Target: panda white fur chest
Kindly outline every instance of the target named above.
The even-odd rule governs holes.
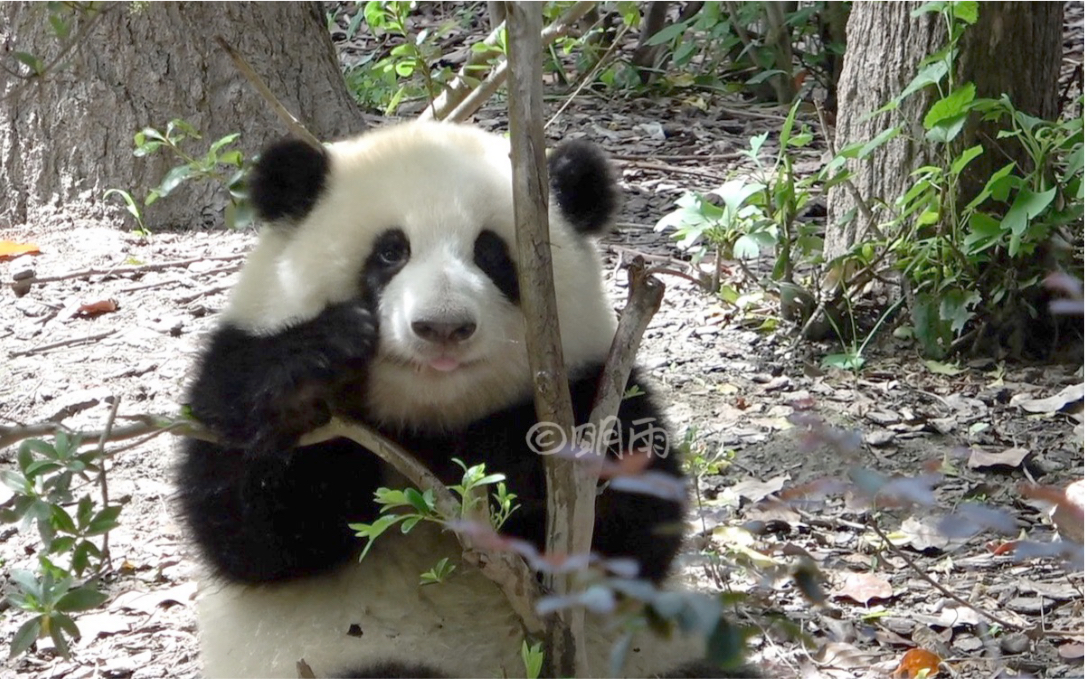
[[[186,439],[179,469],[179,509],[206,570],[199,603],[201,652],[208,677],[298,677],[297,663],[303,659],[318,676],[422,677],[429,676],[520,677],[519,651],[523,633],[500,592],[480,574],[462,565],[442,584],[419,586],[419,576],[444,556],[459,561],[455,539],[420,524],[409,536],[389,531],[360,564],[356,558],[361,546],[347,523],[373,521],[378,511],[372,494],[386,479],[378,458],[346,439],[296,448],[297,438],[335,413],[368,424],[414,453],[448,484],[460,480],[454,457],[504,473],[520,505],[502,531],[542,544],[546,513],[543,463],[525,441],[535,419],[516,272],[510,162],[506,140],[474,128],[435,123],[411,123],[382,129],[319,150],[291,140],[264,152],[249,182],[252,200],[267,225],[198,364],[189,398],[194,415],[217,434],[222,444]],[[616,188],[606,161],[591,144],[564,143],[550,156],[551,242],[563,348],[577,420],[586,421],[616,322],[605,292],[593,237],[608,229],[616,204]],[[666,576],[680,543],[682,503],[606,490],[598,497],[593,549],[606,555],[634,557],[646,578],[659,582]],[[627,672],[634,677],[667,672],[680,660],[697,657],[697,644],[646,640],[637,645]],[[665,426],[650,391],[636,372],[630,381],[647,393],[623,400],[619,417],[625,432]],[[597,673],[605,674],[611,641],[599,621],[590,626]],[[680,463],[669,449],[656,452],[651,467],[678,477]]]

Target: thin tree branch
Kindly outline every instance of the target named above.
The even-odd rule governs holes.
[[[251,67],[241,54],[234,49],[222,36],[216,36],[215,40],[226,53],[230,56],[236,67],[272,108],[280,119],[288,128],[292,134],[318,149],[323,149],[321,142],[311,133],[304,126],[275,96],[270,89]]]

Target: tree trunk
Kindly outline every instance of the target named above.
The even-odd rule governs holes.
[[[838,90],[839,109],[835,149],[870,138],[902,121],[913,128],[860,161],[850,161],[855,187],[875,213],[874,225],[881,221],[881,209],[872,201],[879,198],[891,204],[909,186],[911,171],[936,159],[927,157],[928,148],[911,140],[925,138],[921,122],[934,100],[931,87],[902,101],[899,112],[890,112],[864,120],[867,115],[896,97],[916,75],[919,61],[948,43],[947,30],[938,14],[930,13],[914,18],[909,14],[921,4],[916,2],[874,3],[854,3],[848,22],[847,52]],[[955,82],[973,81],[977,87],[977,96],[996,98],[1007,93],[1016,107],[1035,116],[1053,119],[1057,114],[1057,80],[1061,60],[1063,3],[978,2],[978,23],[965,29]],[[859,216],[848,217],[857,206],[848,188],[839,185],[830,192],[824,256],[828,262],[847,253],[854,244],[865,239],[866,220]],[[993,169],[1008,162],[1000,153],[986,153],[970,167],[975,177],[989,176]],[[992,149],[993,135],[980,134],[977,125],[968,124],[957,140],[961,149],[981,142]],[[968,181],[963,190],[972,191]]]
[[[363,118],[345,88],[319,3],[107,3],[100,16],[70,14],[72,50],[50,30],[48,3],[13,2],[0,4],[0,40],[6,48],[0,72],[0,171],[6,200],[0,205],[0,226],[48,223],[59,216],[109,220],[122,225],[119,203],[102,199],[108,188],[128,189],[140,201],[178,161],[163,151],[146,158],[134,158],[133,134],[147,126],[163,129],[172,118],[184,118],[204,135],[190,149],[205,152],[212,141],[232,132],[241,132],[240,147],[250,156],[272,139],[287,135],[285,127],[214,41],[220,35],[243,56],[287,108],[321,140],[363,130]],[[227,199],[221,187],[195,181],[146,209],[148,227],[207,226],[222,223],[221,213]],[[14,59],[13,52],[32,53],[47,65],[63,53],[64,57],[41,78],[26,80],[27,68]]]

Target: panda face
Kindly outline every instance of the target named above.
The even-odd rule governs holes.
[[[271,332],[318,315],[326,306],[362,295],[370,300],[379,317],[379,350],[363,389],[367,413],[381,424],[396,428],[443,429],[460,427],[530,393],[531,387],[516,267],[515,236],[508,142],[472,127],[435,123],[411,123],[378,130],[318,151],[294,141],[268,150],[255,170],[250,190],[258,210],[270,223],[246,265],[226,314],[231,322],[256,332]],[[574,153],[551,161],[553,195],[550,222],[552,253],[565,359],[571,368],[605,357],[616,323],[603,288],[600,263],[589,237],[602,229],[610,216],[612,186],[601,157],[589,155],[598,172],[588,174]]]

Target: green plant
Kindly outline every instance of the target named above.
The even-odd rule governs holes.
[[[103,194],[103,198],[106,199],[113,195],[119,195],[125,204],[127,212],[132,215],[137,222],[137,228],[134,232],[141,236],[149,236],[150,232],[147,228],[143,218],[142,211],[138,203],[128,191],[121,189],[109,189]]]
[[[483,464],[468,467],[459,459],[452,460],[464,470],[461,483],[448,488],[462,499],[459,517],[443,517],[437,512],[433,491],[420,492],[413,488],[399,490],[382,487],[375,492],[375,501],[380,505],[379,516],[373,523],[353,523],[348,526],[367,541],[359,559],[365,558],[376,540],[390,528],[400,524],[402,533],[409,533],[421,520],[441,524],[454,519],[470,519],[477,516],[484,503],[492,529],[498,530],[519,506],[514,503],[517,497],[506,488],[504,474],[487,474]],[[433,575],[444,574],[452,570],[439,566],[429,572]],[[486,491],[493,484],[494,490],[491,496],[493,504],[488,503]]]
[[[710,279],[714,291],[720,290],[720,271],[722,258],[742,260],[757,257],[762,248],[774,246],[777,236],[776,225],[766,218],[753,201],[753,197],[764,189],[763,185],[740,178],[728,181],[705,195],[689,191],[676,201],[677,209],[661,218],[654,227],[658,231],[671,229],[681,249],[695,252],[699,260],[711,251],[714,255],[714,269]],[[720,199],[721,206],[712,200],[711,195]]]
[[[367,107],[383,110],[386,115],[393,115],[404,102],[425,99],[432,102],[455,74],[450,66],[439,64],[443,49],[436,40],[450,25],[455,26],[457,22],[451,21],[432,32],[428,28],[414,33],[410,29],[409,16],[416,6],[416,2],[371,0],[365,3],[360,14],[375,37],[391,36],[400,40],[384,57],[370,55],[348,69],[345,75],[348,87],[358,102]],[[351,25],[358,29],[357,16],[351,20]],[[472,46],[474,50],[492,48]]]
[[[794,133],[797,122],[796,117],[801,103],[798,99],[790,109],[779,134],[778,149],[772,165],[765,165],[760,156],[760,151],[767,138],[768,132],[750,139],[748,150],[744,152],[757,166],[762,189],[751,202],[760,209],[768,222],[774,225],[773,231],[777,237],[775,265],[772,274],[772,280],[793,282],[794,269],[799,258],[811,259],[822,252],[822,241],[814,224],[798,223],[798,217],[812,200],[815,186],[820,180],[820,176],[798,177],[794,170],[793,150],[807,146],[815,136],[807,125],[799,124],[799,130]]]
[[[134,138],[136,157],[146,157],[164,149],[183,162],[167,172],[158,186],[150,190],[144,201],[145,206],[150,206],[159,199],[167,197],[181,184],[190,180],[215,182],[226,189],[230,199],[224,217],[227,227],[232,229],[246,226],[254,220],[254,214],[246,196],[244,180],[251,163],[240,150],[234,147],[241,133],[232,133],[213,142],[203,154],[193,154],[183,148],[183,143],[189,140],[199,140],[203,137],[191,124],[181,119],[170,120],[164,132],[150,127],[137,132]],[[141,229],[147,229],[137,214]],[[129,212],[132,212],[130,195],[125,202],[130,203]],[[114,189],[124,197],[126,193]]]
[[[40,637],[50,636],[61,655],[68,656],[68,640],[80,633],[70,614],[99,606],[107,597],[97,589],[97,577],[108,562],[108,533],[115,527],[123,505],[119,502],[110,502],[106,495],[104,453],[100,447],[79,452],[81,440],[58,430],[52,443],[30,438],[20,445],[16,457],[18,470],[0,471],[0,480],[14,492],[12,506],[0,511],[0,521],[20,523],[23,530],[35,525],[39,539],[38,571],[13,570],[12,578],[19,591],[6,597],[11,604],[32,615],[20,627],[13,640],[10,652],[12,657],[24,652]],[[91,493],[96,485],[103,491],[99,500]]]
[[[897,267],[902,270],[911,289],[914,332],[928,356],[940,357],[949,352],[971,327],[1011,315],[1033,317],[1045,311],[1033,308],[1028,291],[1036,287],[1054,263],[1037,254],[1062,227],[1083,216],[1082,176],[1083,118],[1062,122],[1043,121],[1017,110],[1006,95],[998,99],[978,98],[974,82],[957,83],[955,61],[961,36],[977,19],[977,2],[928,2],[914,13],[937,12],[948,31],[948,45],[922,61],[917,77],[883,109],[894,110],[904,98],[929,86],[939,95],[924,116],[925,143],[930,145],[938,162],[914,170],[912,184],[894,203],[895,215],[888,226],[898,235],[890,241]],[[968,176],[977,159],[997,151],[978,144],[963,149],[960,138],[970,115],[1002,126],[995,139],[1017,140],[1023,154],[1006,150],[1015,160],[994,171],[970,196]]]
[[[542,648],[542,643],[536,643],[530,646],[527,640],[522,641],[521,652],[521,658],[524,665],[526,674],[525,677],[530,680],[534,680],[539,677],[543,667],[544,655]]]

